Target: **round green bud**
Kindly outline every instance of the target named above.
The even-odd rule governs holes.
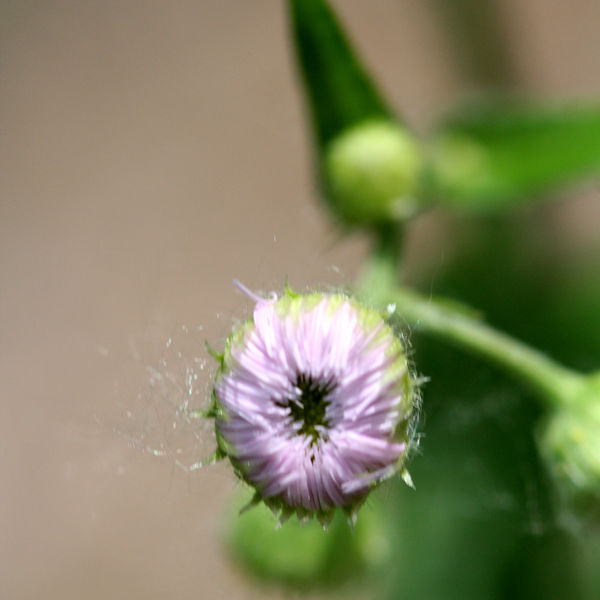
[[[371,497],[368,508],[364,509],[353,531],[348,527],[342,512],[336,512],[326,532],[315,520],[302,524],[294,518],[283,522],[264,504],[260,503],[239,515],[233,509],[228,516],[226,536],[227,544],[234,559],[248,572],[263,582],[275,583],[295,590],[338,586],[351,581],[356,582],[381,567],[389,558],[391,541],[389,534],[387,509],[378,498]],[[238,508],[248,501],[249,497],[241,493],[231,509]]]
[[[543,428],[540,438],[540,450],[548,461],[555,476],[566,483],[571,495],[582,501],[600,499],[600,376],[596,374],[585,379],[583,388],[574,401],[554,411]]]
[[[353,225],[368,225],[403,220],[411,216],[417,208],[416,191],[422,165],[420,149],[412,136],[395,122],[378,120],[365,122],[347,130],[333,140],[326,149],[324,166],[328,196],[335,214],[344,222]]]

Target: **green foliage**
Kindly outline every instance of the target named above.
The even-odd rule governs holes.
[[[577,529],[568,508],[560,504],[554,483],[538,453],[536,434],[543,412],[533,397],[505,377],[504,373],[435,340],[414,336],[414,359],[420,370],[431,378],[424,388],[424,413],[422,453],[411,462],[411,471],[418,493],[408,495],[397,481],[395,496],[393,562],[385,595],[389,600],[416,597],[428,600],[567,598],[574,600],[597,598],[598,588],[595,580],[600,553],[594,528]],[[573,287],[573,274],[567,263],[558,269],[551,253],[532,261],[534,247],[518,232],[525,224],[513,220],[501,222],[493,220],[466,227],[453,261],[446,265],[443,273],[423,271],[419,277],[423,287],[437,294],[451,295],[469,303],[476,303],[492,322],[570,363],[581,358],[578,341],[596,339],[595,362],[600,356],[600,304],[598,263],[592,280],[577,278],[578,297],[568,297],[564,290]],[[566,346],[552,334],[570,314],[584,319]],[[567,521],[575,528],[565,528]]]
[[[295,589],[324,588],[346,584],[349,580],[356,582],[381,565],[389,553],[389,540],[383,523],[390,515],[384,515],[382,505],[376,501],[371,501],[361,511],[361,516],[353,532],[349,526],[341,509],[337,511],[326,532],[315,519],[303,524],[293,517],[277,529],[277,519],[265,505],[260,503],[232,520],[228,540],[230,550],[242,565],[265,583],[278,584]]]
[[[434,137],[429,168],[429,192],[439,204],[463,210],[493,210],[510,208],[520,204],[525,200],[550,191],[600,168],[600,105],[553,108],[545,104],[514,105],[494,103],[488,106],[468,109],[446,121]]]
[[[554,107],[546,103],[523,104],[492,102],[486,105],[465,109],[441,125],[433,134],[428,159],[424,169],[417,149],[418,143],[408,133],[404,134],[408,150],[392,153],[374,154],[360,178],[368,183],[361,187],[358,181],[349,186],[348,161],[344,161],[342,178],[339,168],[331,169],[319,162],[318,169],[324,195],[341,221],[353,225],[369,226],[374,222],[404,220],[413,214],[415,207],[433,203],[467,211],[507,210],[600,169],[600,108],[598,104]],[[318,156],[322,154],[352,127],[370,120],[394,124],[392,113],[357,56],[336,18],[324,0],[290,0],[291,23],[297,57],[311,114]],[[400,172],[402,183],[399,190],[390,185],[390,179],[397,180]],[[359,144],[358,151],[351,147],[350,158],[362,155],[363,146]],[[413,183],[420,178],[423,184],[416,190]],[[397,210],[399,197],[401,210]]]
[[[289,0],[295,48],[311,113],[320,184],[339,221],[369,228],[382,247],[385,234],[397,242],[396,222],[412,216],[415,208],[435,204],[461,212],[497,213],[492,217],[463,219],[451,264],[445,264],[443,272],[422,273],[422,289],[472,304],[485,314],[488,322],[574,368],[598,371],[600,353],[600,280],[597,259],[583,271],[545,251],[542,256],[529,241],[536,215],[512,217],[509,210],[600,170],[600,104],[556,108],[546,104],[498,104],[465,110],[442,123],[427,143],[415,139],[395,121],[325,0]],[[414,358],[420,372],[431,378],[424,389],[423,455],[415,457],[410,467],[417,493],[396,485],[390,500],[394,511],[387,530],[392,546],[383,593],[387,599],[466,600],[552,598],[590,600],[598,597],[600,549],[596,522],[582,520],[564,500],[560,486],[540,454],[541,425],[548,422],[549,410],[500,371],[438,342],[414,336]],[[354,537],[338,514],[326,536],[315,522],[303,529],[293,520],[276,533],[272,516],[263,505],[241,517],[230,534],[230,546],[240,561],[265,580],[282,582],[297,588],[336,584],[365,570],[377,554],[377,538],[360,532],[381,531],[369,524],[370,512],[362,510]],[[598,445],[595,434],[598,416],[587,409],[561,414],[548,439],[560,461],[586,475],[590,490],[597,493]],[[457,7],[479,16],[479,3],[461,0]],[[572,431],[581,429],[583,414],[586,446],[578,446]],[[375,122],[386,130],[374,132],[365,128]],[[406,210],[396,210],[398,198]],[[403,319],[400,306],[395,318]]]

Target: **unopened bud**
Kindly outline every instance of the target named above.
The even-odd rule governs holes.
[[[540,450],[548,461],[554,474],[561,480],[567,483],[568,488],[579,498],[590,497],[600,500],[600,375],[596,374],[585,379],[581,391],[573,402],[555,410],[548,420],[540,438]]]
[[[413,215],[417,208],[416,191],[421,169],[420,149],[412,136],[395,122],[384,120],[366,121],[350,128],[335,138],[326,149],[324,166],[328,198],[334,211],[341,221],[351,225],[368,225],[403,220]]]

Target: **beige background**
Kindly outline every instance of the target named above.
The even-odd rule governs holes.
[[[311,185],[308,140],[287,41],[283,3],[274,0],[118,1],[0,1],[0,471],[0,598],[5,599],[43,599],[264,598],[266,593],[249,584],[228,561],[220,541],[221,515],[236,485],[228,469],[220,466],[189,475],[174,467],[172,458],[154,458],[133,448],[122,427],[123,414],[131,410],[129,425],[157,441],[144,400],[148,377],[142,366],[159,360],[162,345],[182,324],[205,327],[201,335],[180,343],[186,352],[205,337],[218,344],[249,302],[231,286],[235,276],[254,289],[279,289],[287,275],[294,286],[343,283],[351,279],[365,246],[363,239],[342,240],[322,216]],[[422,127],[471,82],[456,71],[451,43],[432,13],[433,0],[340,0],[335,3],[393,101],[416,126]],[[495,5],[517,85],[561,99],[600,94],[600,2],[592,0],[505,0]],[[563,219],[562,235],[597,240],[600,216],[596,187],[551,210],[551,218]],[[423,254],[441,263],[444,250],[433,219],[423,221],[411,241],[413,258]],[[206,376],[198,384],[201,395],[207,384]],[[159,416],[159,426],[168,427],[167,417]],[[186,445],[184,434],[172,443]],[[276,588],[267,597],[282,597]]]

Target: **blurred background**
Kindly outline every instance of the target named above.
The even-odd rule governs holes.
[[[0,524],[0,597],[4,599],[286,598],[279,588],[261,589],[230,561],[222,542],[222,517],[238,485],[228,467],[218,466],[190,474],[178,469],[171,457],[152,457],[135,449],[119,427],[125,410],[144,431],[146,416],[136,396],[147,384],[143,363],[157,361],[165,342],[181,325],[204,326],[196,350],[206,337],[218,346],[249,303],[231,284],[234,276],[255,290],[280,289],[286,277],[295,288],[350,283],[367,246],[360,236],[342,237],[319,206],[312,178],[308,134],[288,39],[284,3],[270,0],[133,1],[0,1]],[[443,0],[340,0],[332,2],[394,106],[419,130],[424,130],[455,100],[486,85],[558,100],[600,96],[600,1],[506,0],[478,4],[462,1],[463,13]],[[587,185],[528,215],[541,225],[535,240],[541,250],[560,248],[561,256],[594,256],[600,246],[599,186]],[[447,217],[435,214],[417,221],[409,239],[410,270],[436,273],[452,251]],[[495,26],[493,32],[479,25],[480,39],[468,38],[464,24],[482,18]]]

